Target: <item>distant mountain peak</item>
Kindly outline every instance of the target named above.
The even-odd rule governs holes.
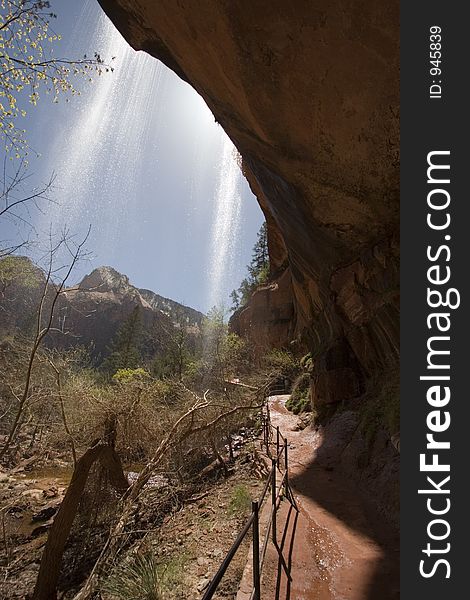
[[[111,343],[120,327],[138,307],[142,329],[146,334],[142,339],[141,355],[150,358],[162,351],[161,335],[168,335],[174,326],[175,331],[183,325],[188,327],[188,335],[192,336],[193,343],[200,334],[204,315],[198,311],[145,289],[139,289],[131,284],[128,277],[109,266],[101,266],[86,275],[78,285],[65,289],[57,302],[52,329],[46,343],[51,347],[63,349],[79,345],[89,349],[94,359],[100,360],[107,355]],[[1,332],[12,334],[18,330],[27,332],[38,309],[46,281],[42,272],[28,258],[12,256],[0,260],[0,344],[2,339]],[[51,287],[50,294],[55,294],[55,289]]]
[[[130,283],[129,278],[112,267],[108,266],[100,266],[84,277],[78,286],[80,292],[103,292],[112,293],[118,296],[131,296],[138,299],[139,303],[161,312],[170,318],[173,322],[178,322],[183,318],[189,324],[200,325],[204,317],[202,313],[194,309],[162,296],[150,290],[136,287]]]
[[[132,287],[127,276],[120,273],[112,267],[108,266],[102,266],[93,270],[90,274],[85,276],[78,286],[80,290],[84,290],[100,292],[116,292],[125,293],[131,290]]]
[[[154,310],[158,310],[170,317],[174,321],[179,322],[184,316],[184,320],[189,324],[194,324],[201,325],[204,318],[203,313],[192,308],[170,299],[162,296],[150,290],[142,288],[139,288],[138,290],[143,300],[149,304]]]

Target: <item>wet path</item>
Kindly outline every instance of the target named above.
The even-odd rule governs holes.
[[[398,551],[398,538],[387,526],[371,504],[359,491],[355,485],[338,472],[325,469],[315,463],[315,453],[321,442],[316,432],[310,430],[294,431],[298,418],[284,407],[287,396],[276,396],[271,398],[271,421],[289,441],[290,480],[300,512],[297,517],[286,501],[282,503],[278,520],[278,540],[283,541],[283,556],[291,562],[292,580],[290,587],[290,600],[396,600],[399,596]],[[274,600],[276,596],[276,584],[280,591],[279,599],[288,598],[288,584],[285,574],[276,582],[278,563],[276,550],[270,545],[264,572],[263,598]]]

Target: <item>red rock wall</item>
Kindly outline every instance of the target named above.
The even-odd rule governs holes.
[[[250,338],[260,356],[272,348],[288,348],[295,338],[295,313],[290,269],[286,269],[276,280],[269,284],[260,287],[253,295],[249,303],[240,309],[232,318],[230,324],[233,331],[237,334]]]

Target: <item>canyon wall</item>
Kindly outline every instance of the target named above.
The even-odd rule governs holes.
[[[399,117],[398,60],[399,20],[398,3],[366,0],[220,1],[191,2],[182,0],[98,0],[130,45],[161,60],[199,92],[240,152],[246,176],[266,216],[274,281],[256,294],[236,326],[246,334],[263,332],[267,341],[283,346],[302,339],[316,360],[312,388],[314,402],[325,404],[353,399],[386,371],[395,368],[398,358],[399,277],[398,270],[399,154]]]

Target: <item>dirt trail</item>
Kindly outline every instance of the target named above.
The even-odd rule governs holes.
[[[282,503],[278,519],[278,541],[283,543],[283,557],[292,564],[292,582],[290,588],[290,600],[394,600],[399,597],[398,538],[377,513],[369,500],[363,496],[352,482],[335,470],[327,470],[315,463],[316,452],[322,441],[317,433],[311,430],[295,431],[298,418],[284,407],[287,396],[276,396],[271,398],[271,421],[289,441],[290,480],[300,512],[297,516],[286,501]],[[279,599],[289,598],[287,579],[284,572],[277,583],[278,557],[275,548],[270,543],[264,571],[263,590],[263,599],[272,600],[276,598],[276,583],[280,590]]]

